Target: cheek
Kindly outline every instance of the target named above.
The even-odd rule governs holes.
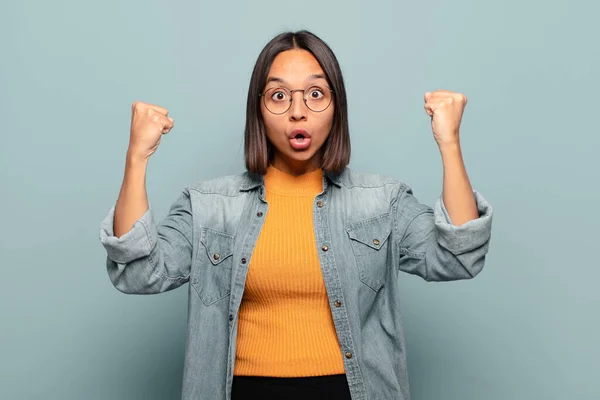
[[[323,113],[322,118],[319,123],[319,127],[321,131],[322,130],[325,135],[328,135],[330,132],[333,124],[334,114],[333,110],[327,110],[326,113]]]
[[[265,127],[267,138],[272,142],[277,140],[281,135],[275,134],[284,130],[284,120],[278,116],[274,115],[267,111],[262,108],[261,109],[262,116]]]
[[[260,111],[261,113],[262,119],[266,128],[267,134],[273,129],[271,127],[273,123],[272,120],[272,115],[267,111],[262,103],[261,102],[261,107]]]
[[[324,113],[325,115],[324,116],[327,122],[327,123],[330,127],[332,126],[335,113],[335,104],[332,100],[332,103]]]

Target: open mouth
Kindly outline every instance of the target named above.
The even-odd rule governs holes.
[[[300,142],[301,142],[305,139],[307,138],[302,133],[298,133],[294,138],[296,140]]]
[[[294,130],[290,136],[290,143],[292,147],[297,150],[303,150],[309,147],[311,139],[309,134],[303,130]]]

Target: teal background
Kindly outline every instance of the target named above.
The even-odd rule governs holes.
[[[441,88],[465,93],[469,99],[461,130],[464,157],[473,186],[493,204],[495,215],[490,252],[483,272],[474,280],[450,283],[427,283],[407,274],[401,284],[413,400],[600,399],[600,291],[599,232],[599,52],[598,3],[590,1],[328,1],[283,2],[93,1],[3,1],[0,7],[0,207],[3,227],[0,231],[1,275],[0,399],[173,399],[180,398],[188,287],[156,296],[123,295],[111,285],[104,266],[105,253],[99,241],[99,224],[117,198],[123,174],[132,102],[139,100],[168,107],[176,125],[148,164],[148,197],[161,219],[181,188],[195,181],[242,171],[244,112],[250,73],[260,50],[277,32],[308,28],[332,46],[342,66],[348,90],[354,170],[386,174],[407,181],[421,201],[432,205],[441,193],[442,176],[441,161],[423,105],[423,93]]]

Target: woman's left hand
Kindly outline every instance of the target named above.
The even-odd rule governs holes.
[[[425,110],[432,119],[432,129],[435,140],[439,146],[459,144],[459,131],[463,113],[467,103],[467,98],[464,94],[443,90],[437,90],[437,91],[425,93]]]

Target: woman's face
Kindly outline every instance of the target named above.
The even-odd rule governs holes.
[[[282,52],[276,56],[271,66],[263,92],[268,92],[261,99],[261,110],[266,129],[267,137],[274,149],[273,166],[285,172],[296,175],[311,171],[319,168],[322,154],[321,149],[332,128],[335,104],[332,98],[329,105],[324,111],[316,112],[309,109],[303,100],[303,96],[307,98],[313,109],[318,109],[328,103],[327,99],[332,97],[324,72],[315,57],[309,52],[305,50],[294,49]],[[293,100],[290,108],[279,116],[266,109],[265,102],[272,105],[269,108],[277,112],[277,107],[287,107],[289,103],[289,92],[274,89],[279,88],[291,90],[308,89],[304,95],[301,91],[292,92],[291,96]],[[314,87],[325,89],[323,94]]]

